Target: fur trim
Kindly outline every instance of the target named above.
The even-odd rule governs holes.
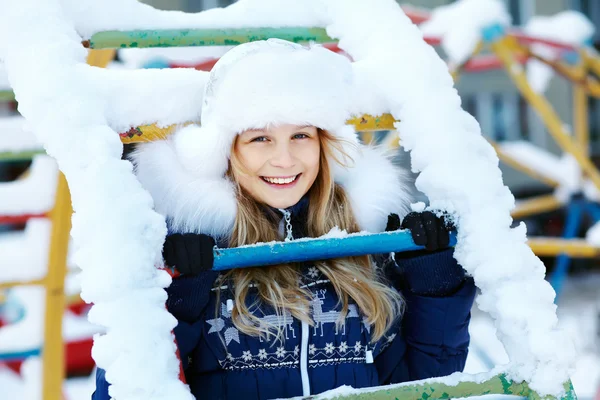
[[[370,232],[381,232],[385,230],[389,214],[396,213],[402,218],[411,210],[410,205],[413,200],[409,185],[410,176],[407,171],[393,164],[384,149],[361,145],[359,154],[355,157],[352,167],[344,171],[335,173],[335,181],[344,188],[350,200],[357,221],[361,229]]]
[[[208,176],[203,176],[196,171],[192,172],[184,166],[185,161],[181,161],[171,140],[164,140],[139,145],[135,152],[130,156],[135,166],[135,172],[139,181],[145,189],[149,191],[154,201],[155,210],[166,218],[170,232],[189,233],[202,233],[217,237],[228,236],[232,229],[237,211],[237,206],[234,187],[230,181],[224,178],[212,178]]]
[[[185,161],[179,157],[172,138],[164,141],[141,144],[131,156],[134,163],[137,176],[142,185],[153,197],[156,211],[165,216],[171,232],[188,233],[202,233],[217,237],[226,237],[231,233],[237,210],[234,186],[227,178],[212,178],[198,170],[190,170],[184,166]],[[353,155],[354,162],[348,168],[334,167],[334,178],[346,191],[350,199],[352,207],[361,229],[372,232],[384,231],[389,213],[396,213],[403,217],[409,210],[412,199],[408,187],[409,176],[405,171],[394,165],[381,149],[361,145]]]

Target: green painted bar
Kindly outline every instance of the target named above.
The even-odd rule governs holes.
[[[417,383],[405,385],[392,385],[388,388],[383,388],[369,392],[357,393],[350,393],[338,396],[326,395],[317,395],[303,398],[316,400],[324,399],[375,400],[437,400],[487,395],[512,395],[533,400],[541,400],[540,396],[533,392],[526,383],[515,383],[511,381],[502,373],[488,380],[480,383],[470,382],[462,382],[453,387],[442,383],[432,382]],[[570,381],[565,384],[566,395],[559,400],[577,400],[573,387]],[[549,397],[544,399],[549,400],[554,398]]]
[[[15,100],[15,96],[13,91],[11,90],[0,90],[0,101],[13,101]]]
[[[231,46],[253,41],[264,40],[270,38],[278,38],[298,43],[305,42],[330,43],[335,41],[328,36],[325,29],[321,28],[293,27],[284,27],[280,28],[252,28],[230,29],[197,29],[163,30],[113,31],[99,32],[93,35],[89,41],[84,41],[84,45],[92,49],[123,48],[172,47],[191,46]]]
[[[42,149],[37,150],[33,150],[18,152],[0,152],[0,162],[7,162],[26,161],[31,160],[35,155],[44,154],[46,152]]]

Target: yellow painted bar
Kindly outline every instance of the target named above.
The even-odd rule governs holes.
[[[506,164],[519,171],[524,173],[533,178],[542,182],[551,187],[557,187],[561,184],[559,182],[521,163],[502,150],[501,146],[500,146],[492,140],[488,139],[490,143],[494,148],[500,160]]]
[[[103,49],[101,50],[90,50],[88,54],[87,61],[88,65],[97,67],[104,68],[115,58],[116,49]]]
[[[120,134],[121,141],[125,144],[148,142],[162,140],[166,138],[175,131],[178,127],[187,125],[192,123],[186,123],[184,124],[175,124],[162,128],[154,124],[141,126],[130,129],[128,132]]]
[[[553,211],[562,207],[565,204],[553,195],[544,195],[517,202],[518,203],[515,208],[511,213],[511,215],[514,219],[518,219],[529,216],[543,213]]]
[[[7,289],[19,286],[40,285],[45,285],[46,281],[45,277],[43,279],[27,281],[22,281],[4,282],[0,282],[0,290],[5,289]]]
[[[589,132],[588,109],[588,96],[584,88],[580,84],[575,84],[573,90],[574,114],[573,118],[574,122],[574,126],[575,136],[582,151],[585,155],[589,155]]]
[[[536,237],[534,238],[529,238],[528,244],[535,254],[539,256],[547,256],[551,257],[560,255],[561,254],[566,254],[572,257],[579,258],[594,258],[600,256],[600,248],[592,245],[583,239],[566,239],[550,237]]]
[[[124,144],[141,143],[165,139],[169,135],[173,133],[179,126],[185,126],[193,122],[187,122],[183,124],[174,124],[163,128],[159,127],[155,124],[136,127],[131,129],[127,132],[120,134],[121,140]],[[373,116],[367,114],[348,120],[347,123],[354,125],[357,131],[362,132],[371,132],[387,130],[395,130],[394,123],[397,122],[391,114],[383,114],[379,116]]]
[[[573,115],[574,133],[581,149],[585,155],[589,155],[589,137],[588,96],[584,87],[580,82],[588,77],[588,69],[584,54],[585,50],[579,51],[581,61],[577,66],[577,73],[580,79],[574,82],[573,91],[573,106],[574,104]]]
[[[585,48],[580,52],[583,56],[585,65],[595,74],[600,78],[600,59],[597,52],[593,49],[589,48]]]
[[[367,132],[387,130],[395,130],[394,123],[397,122],[391,114],[383,114],[379,116],[374,116],[367,114],[359,117],[349,119],[346,123],[350,125],[354,125],[357,131],[362,132]]]
[[[526,48],[523,48],[523,53],[529,57],[537,60],[554,69],[559,74],[570,81],[575,84],[581,85],[582,88],[589,96],[600,97],[600,82],[588,73],[587,69],[583,69],[583,66],[590,67],[592,66],[588,64],[588,59],[584,56],[582,65],[572,66],[562,61],[550,60],[537,54]],[[584,55],[584,49],[579,53]]]
[[[64,174],[59,173],[55,204],[49,215],[52,225],[48,269],[46,281],[44,336],[44,344],[42,353],[43,365],[43,400],[58,400],[62,398],[62,388],[65,372],[64,347],[62,333],[62,323],[65,307],[64,283],[67,271],[67,256],[71,224],[72,211],[70,194]]]
[[[529,84],[522,66],[518,64],[509,49],[508,41],[515,40],[508,37],[504,38],[491,44],[491,48],[502,61],[508,73],[521,93],[533,107],[544,122],[549,132],[560,147],[566,152],[570,153],[578,162],[584,172],[595,185],[600,190],[600,174],[595,166],[574,140],[565,130],[561,121],[548,101],[541,95],[535,92]]]

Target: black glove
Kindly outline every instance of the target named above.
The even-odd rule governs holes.
[[[167,266],[173,267],[182,274],[187,275],[196,275],[212,269],[214,261],[213,249],[216,243],[212,237],[202,234],[197,234],[187,233],[185,234],[174,234],[167,236],[163,248],[163,258]]]
[[[433,213],[428,210],[423,212],[412,212],[406,215],[401,223],[397,214],[389,214],[386,231],[391,231],[401,229],[409,229],[415,244],[422,246],[428,251],[435,251],[448,248],[450,239],[450,230],[453,228],[452,225],[447,223],[444,217],[438,217]]]

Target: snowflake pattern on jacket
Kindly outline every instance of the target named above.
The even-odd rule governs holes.
[[[391,332],[376,344],[371,344],[370,327],[354,303],[349,304],[347,315],[342,317],[337,297],[329,280],[325,279],[316,267],[310,266],[303,274],[301,287],[310,290],[313,296],[311,302],[311,317],[314,325],[308,327],[309,333],[309,343],[307,347],[309,368],[315,368],[322,365],[333,365],[343,363],[366,363],[368,351],[375,355],[384,349],[396,337],[396,332]],[[232,303],[232,299],[225,296],[229,293],[227,285],[221,288],[221,296],[218,316],[214,314],[216,303],[211,302],[207,308],[210,318],[205,318],[206,339],[223,369],[230,370],[288,368],[298,368],[300,361],[302,324],[293,318],[289,311],[280,316],[273,313],[263,313],[259,318],[261,322],[282,328],[282,338],[278,339],[271,336],[272,340],[266,340],[260,337],[250,337],[239,331],[233,324],[227,304]]]

